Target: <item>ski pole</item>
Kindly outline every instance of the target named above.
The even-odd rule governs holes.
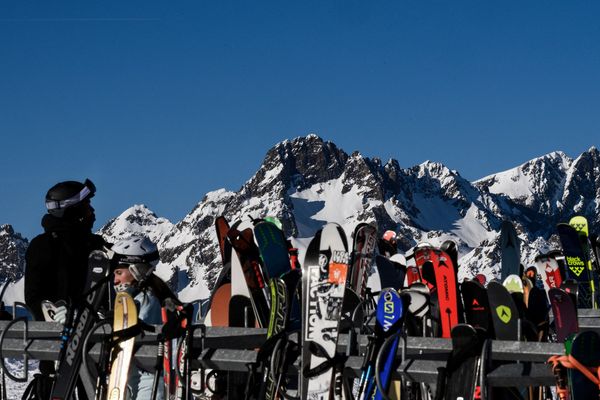
[[[163,361],[165,346],[164,342],[159,334],[158,341],[157,352],[157,356],[155,366],[155,373],[154,373],[152,389],[151,394],[151,399],[156,400],[156,397],[158,390],[160,380],[160,376],[162,372],[163,368]]]

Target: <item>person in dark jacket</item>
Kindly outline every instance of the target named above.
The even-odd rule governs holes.
[[[91,251],[101,249],[106,245],[104,238],[91,232],[95,218],[94,210],[89,201],[94,196],[95,187],[91,181],[87,180],[83,183],[73,181],[59,182],[46,193],[46,206],[48,213],[44,215],[41,222],[44,232],[33,239],[28,247],[26,254],[25,289],[25,302],[31,309],[36,319],[43,320],[41,301],[48,300],[55,302],[63,299],[67,304],[78,301],[83,292],[86,283],[88,258]]]
[[[44,299],[55,303],[62,300],[69,304],[79,302],[85,288],[88,270],[88,256],[94,250],[99,250],[108,245],[101,236],[91,233],[95,218],[94,209],[89,201],[95,194],[96,189],[93,183],[87,179],[84,183],[73,181],[60,182],[49,189],[46,195],[45,202],[48,213],[44,215],[41,222],[44,232],[33,239],[28,247],[26,254],[25,287],[25,301],[31,310],[36,320],[44,320],[41,304]],[[43,376],[48,376],[54,372],[53,362],[40,362],[40,371]]]

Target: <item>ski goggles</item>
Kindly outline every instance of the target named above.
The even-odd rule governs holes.
[[[80,192],[69,198],[64,200],[56,201],[46,201],[45,205],[48,210],[54,210],[67,208],[79,203],[85,199],[94,195],[96,191],[96,188],[92,181],[87,178],[84,183],[84,187],[80,191]]]

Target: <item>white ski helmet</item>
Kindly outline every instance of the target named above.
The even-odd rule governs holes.
[[[133,236],[126,239],[123,239],[114,244],[111,249],[113,253],[112,259],[116,267],[126,265],[134,278],[140,283],[153,272],[159,260],[159,253],[156,245],[151,240],[144,236]]]

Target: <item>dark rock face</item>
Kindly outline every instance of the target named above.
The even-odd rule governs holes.
[[[4,282],[10,280],[18,280],[23,276],[25,268],[25,252],[29,242],[18,233],[16,233],[11,225],[0,225],[0,281]]]

